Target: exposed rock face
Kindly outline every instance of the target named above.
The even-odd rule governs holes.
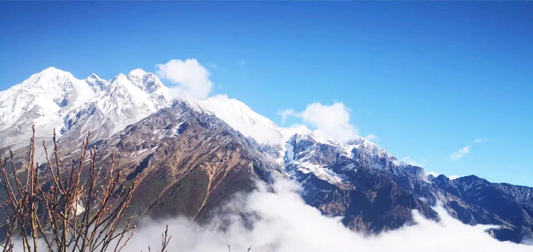
[[[318,142],[307,136],[296,136],[288,142],[290,154],[286,156],[286,170],[289,175],[301,184],[304,189],[302,195],[307,203],[318,208],[325,214],[329,216],[341,216],[344,224],[352,229],[369,233],[377,233],[381,231],[396,229],[405,224],[412,224],[412,210],[417,210],[427,218],[438,220],[438,215],[429,205],[417,198],[410,192],[402,188],[391,179],[390,174],[387,170],[393,164],[387,161],[381,162],[384,169],[377,169],[371,159],[363,153],[352,155],[341,153],[342,149],[336,146]]]
[[[533,188],[503,184],[495,184],[474,176],[469,176],[451,180],[443,175],[437,177],[427,176],[422,168],[401,163],[376,151],[361,150],[357,144],[350,149],[331,143],[324,143],[306,135],[296,135],[287,142],[285,159],[286,171],[290,177],[300,183],[304,189],[302,195],[307,203],[318,208],[326,215],[343,217],[343,223],[352,229],[375,233],[383,230],[394,229],[405,223],[411,224],[411,210],[415,209],[428,218],[439,219],[430,207],[440,201],[451,215],[466,224],[491,224],[500,225],[504,228],[491,231],[496,239],[507,241],[521,242],[523,238],[532,236],[533,230],[532,220]]]
[[[318,208],[325,214],[329,216],[339,216],[343,217],[342,222],[351,229],[368,233],[377,233],[381,231],[397,229],[405,224],[413,224],[411,210],[418,210],[424,217],[438,221],[438,215],[431,207],[421,200],[416,198],[410,193],[401,188],[388,177],[386,172],[373,170],[365,168],[361,168],[354,172],[345,174],[347,178],[344,185],[332,185],[325,181],[318,179],[315,175],[311,174],[304,175],[302,183],[304,184],[305,192],[303,196],[307,203]],[[340,164],[332,164],[335,166]]]
[[[441,190],[442,190],[450,213],[465,223],[470,224],[496,224],[505,227],[499,230],[494,230],[495,237],[501,240],[509,240],[515,242],[520,242],[523,238],[532,236],[533,232],[533,188],[503,184],[491,183],[474,175],[451,180],[442,175],[432,180],[432,185]]]

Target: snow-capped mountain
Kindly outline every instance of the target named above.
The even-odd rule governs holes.
[[[362,137],[354,135],[351,141],[342,143],[327,139],[304,126],[283,128],[256,112],[240,101],[220,95],[197,101],[174,99],[169,95],[169,89],[153,74],[137,69],[105,81],[93,73],[85,79],[77,79],[69,73],[55,68],[49,68],[0,93],[0,148],[21,149],[28,144],[32,125],[36,125],[38,141],[51,138],[52,129],[56,129],[63,147],[67,146],[67,157],[76,156],[72,149],[90,129],[92,141],[102,140],[97,144],[104,163],[109,162],[110,154],[118,152],[119,169],[127,174],[124,180],[130,180],[140,173],[142,192],[133,204],[145,213],[164,214],[184,213],[193,218],[210,216],[207,209],[214,209],[222,199],[245,188],[252,188],[251,176],[267,181],[272,173],[290,177],[303,187],[303,199],[326,215],[343,217],[342,223],[355,230],[374,232],[398,228],[411,220],[411,210],[418,210],[426,217],[436,219],[436,214],[429,205],[441,200],[450,214],[468,224],[480,223],[502,225],[504,229],[494,232],[498,239],[517,242],[533,234],[533,188],[503,184],[494,184],[473,175],[451,180],[442,175],[428,177],[422,168],[402,163],[388,152]]]
[[[249,107],[243,103],[235,99],[231,99],[224,95],[217,95],[197,102],[200,106],[220,118],[247,137],[250,137],[254,139],[259,143],[264,144],[279,145],[283,139],[283,129],[279,127],[273,122],[267,118],[255,112]]]
[[[16,149],[26,145],[31,134],[31,125],[35,125],[37,130],[36,134],[38,139],[50,139],[53,129],[56,129],[57,133],[73,140],[83,136],[89,130],[100,129],[96,132],[103,137],[109,136],[130,124],[134,123],[169,104],[168,90],[155,75],[139,69],[133,70],[127,75],[120,74],[111,80],[103,80],[93,73],[85,79],[77,79],[70,73],[51,67],[39,73],[35,74],[20,84],[0,93],[0,132],[2,136],[0,142],[1,146]]]
[[[0,93],[0,132],[3,136],[0,140],[0,146],[15,149],[26,146],[31,133],[31,124],[36,126],[38,139],[49,139],[54,128],[61,137],[60,141],[68,143],[77,141],[90,130],[96,140],[106,138],[162,108],[170,106],[172,102],[168,87],[163,84],[156,75],[137,69],[130,71],[128,75],[120,74],[110,80],[104,80],[93,73],[85,79],[77,79],[70,73],[51,67],[31,76],[31,77],[22,83]],[[384,158],[389,162],[397,162],[395,158],[387,152],[364,138],[357,136],[350,142],[342,144],[316,136],[312,131],[303,126],[286,128],[280,127],[267,118],[255,112],[245,104],[235,99],[231,99],[224,95],[216,95],[203,100],[189,102],[192,108],[216,115],[245,136],[252,138],[259,144],[278,148],[277,161],[282,164],[287,151],[287,142],[295,136],[305,136],[318,143],[341,149],[348,156],[373,163],[377,168],[382,167],[377,163]]]
[[[69,73],[53,68],[48,68],[40,73],[32,75],[29,79],[7,90],[0,93],[0,132],[2,132],[2,146],[12,146],[22,142],[21,136],[25,138],[23,142],[27,144],[29,137],[32,124],[41,129],[39,133],[44,133],[51,134],[52,128],[61,128],[63,124],[63,116],[67,114],[73,109],[85,103],[94,95],[94,91],[86,83],[75,78]]]
[[[98,129],[97,134],[104,134],[99,137],[105,137],[123,129],[127,126],[140,120],[160,109],[169,105],[170,97],[168,94],[168,90],[154,74],[147,73],[139,69],[131,71],[128,75],[120,74],[109,81],[103,80],[94,74],[85,80],[93,88],[95,95],[91,101],[70,111],[64,118],[64,124],[60,131],[70,138],[82,135],[90,130]]]
[[[174,103],[169,94],[169,89],[154,74],[138,69],[130,71],[128,75],[120,74],[110,80],[103,80],[94,73],[85,79],[79,80],[67,72],[52,67],[31,76],[28,80],[5,91],[0,93],[2,100],[0,104],[0,133],[4,136],[0,140],[1,146],[15,149],[26,146],[30,135],[31,125],[35,123],[38,139],[49,140],[53,129],[57,130],[62,144],[81,143],[80,138],[84,137],[88,131],[92,132],[93,141],[106,139],[115,133],[165,107],[169,107]],[[231,99],[224,95],[216,95],[203,100],[188,101],[189,106],[199,112],[215,115],[245,136],[255,140],[264,150],[268,149],[270,158],[284,168],[288,168],[290,176],[297,176],[297,172],[312,173],[318,177],[327,181],[342,182],[342,176],[327,169],[326,166],[340,155],[372,168],[390,171],[394,173],[403,165],[392,155],[361,136],[354,136],[352,141],[341,143],[316,135],[313,131],[302,125],[286,128],[280,127],[267,118],[257,113],[245,104],[235,99]]]

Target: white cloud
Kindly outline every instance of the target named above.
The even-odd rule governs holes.
[[[456,161],[460,159],[464,156],[470,152],[471,145],[468,145],[451,154],[450,155],[452,161]],[[473,143],[481,143],[491,141],[495,141],[493,140],[492,140],[484,138],[478,138],[474,140]]]
[[[214,69],[218,68],[218,65],[212,63],[208,65],[208,67]]]
[[[435,177],[437,177],[442,174],[432,171],[426,172],[427,175],[431,175]]]
[[[278,181],[273,186],[275,193],[268,190],[266,186],[259,186],[260,189],[247,196],[238,197],[227,207],[245,214],[253,224],[246,227],[239,215],[215,219],[211,224],[200,227],[187,220],[181,219],[155,222],[140,230],[128,244],[126,251],[137,251],[149,244],[153,246],[160,243],[162,228],[169,223],[169,233],[174,235],[169,246],[169,251],[222,252],[228,251],[226,239],[231,246],[231,251],[246,251],[251,244],[253,251],[278,252],[327,252],[331,251],[342,252],[364,251],[383,252],[389,251],[408,252],[495,252],[507,251],[520,252],[531,251],[531,247],[512,243],[500,242],[488,235],[484,230],[491,226],[468,226],[454,219],[441,207],[436,208],[441,218],[440,223],[425,219],[415,211],[414,218],[418,225],[387,232],[380,235],[367,237],[349,230],[340,223],[338,218],[324,217],[317,209],[305,204],[295,191],[300,188],[291,181]],[[231,224],[225,233],[219,230],[219,223],[228,220]]]
[[[281,140],[281,134],[275,130],[275,124],[268,119],[256,113],[243,103],[237,100],[228,98],[228,96],[224,94],[209,97],[213,84],[209,79],[211,73],[195,59],[179,60],[173,59],[166,63],[156,65],[157,73],[160,78],[164,78],[177,85],[170,88],[171,95],[175,98],[180,98],[199,105],[203,108],[213,113],[232,127],[244,135],[252,138],[261,143],[279,144]],[[219,67],[214,64],[209,64],[210,69]]]
[[[461,176],[457,175],[452,175],[448,177],[450,178],[448,179],[453,180],[457,179]]]
[[[246,64],[246,61],[242,59],[241,60],[237,60],[236,63],[242,66]]]
[[[365,137],[367,140],[378,140],[379,138],[379,137],[373,134],[370,134]]]
[[[468,145],[451,154],[450,156],[453,161],[459,160],[461,158],[465,155],[469,153],[470,149],[470,145]]]
[[[474,141],[474,143],[479,143],[494,142],[498,141],[498,139],[496,138],[476,138]]]
[[[409,156],[407,156],[395,161],[394,164],[397,165],[401,165],[401,163],[410,164],[408,165],[423,167],[427,165],[424,163],[419,163]]]
[[[286,109],[284,110],[279,111],[278,110],[277,115],[280,115],[282,118],[282,126],[285,125],[286,120],[287,116],[295,115],[295,113],[293,109]]]
[[[177,86],[171,88],[171,95],[175,97],[179,97],[183,99],[199,99],[206,98],[212,90],[212,83],[209,79],[211,73],[195,59],[186,59],[185,61],[173,59],[164,64],[157,64],[156,67],[157,68],[156,72],[159,77],[168,80]]]
[[[359,131],[350,123],[350,109],[340,102],[336,102],[331,105],[324,105],[315,101],[314,103],[308,105],[304,111],[295,114],[293,110],[284,110],[278,114],[282,115],[282,122],[286,116],[291,115],[302,119],[302,122],[311,126],[315,129],[314,133],[319,136],[338,141],[345,142],[353,139]]]
[[[440,206],[435,208],[442,221],[438,223],[425,219],[415,211],[414,220],[418,225],[405,227],[375,236],[366,236],[351,231],[343,226],[337,218],[324,217],[317,209],[306,204],[296,192],[301,189],[293,182],[279,179],[270,189],[262,183],[258,184],[258,189],[247,196],[238,195],[224,209],[235,213],[224,216],[215,216],[212,222],[201,226],[182,218],[153,221],[145,220],[141,228],[137,228],[135,234],[123,251],[130,252],[145,251],[148,244],[157,250],[165,224],[169,224],[169,235],[173,235],[168,247],[168,251],[201,252],[228,252],[226,241],[231,245],[231,251],[246,251],[252,245],[252,251],[275,252],[346,252],[361,251],[384,252],[394,251],[403,252],[497,252],[506,251],[521,252],[532,251],[530,246],[497,241],[484,231],[495,226],[474,226],[466,225],[453,218]],[[229,227],[223,232],[220,228],[220,223],[229,223]],[[244,222],[241,216],[246,216],[248,220]],[[21,250],[19,246],[14,248]]]
[[[437,176],[442,175],[440,173],[432,171],[428,172],[426,172],[427,175],[431,175],[435,177],[439,177]],[[448,177],[450,180],[454,180],[460,178],[460,176],[458,175],[451,175]]]
[[[497,141],[497,139],[495,138],[491,139],[487,138],[478,138],[476,139],[472,142],[477,143],[492,142]]]

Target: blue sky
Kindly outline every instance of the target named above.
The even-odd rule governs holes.
[[[242,101],[258,112],[281,124],[281,117],[275,113],[283,109],[304,110],[309,103],[331,104],[336,100],[351,109],[351,122],[363,136],[374,134],[380,138],[372,140],[399,158],[410,159],[424,165],[427,171],[435,171],[449,175],[464,175],[475,174],[493,181],[533,186],[533,47],[533,2],[449,2],[145,2],[21,2],[0,2],[0,90],[4,90],[51,65],[70,72],[81,79],[94,72],[107,80],[121,72],[125,73],[137,67],[155,72],[155,65],[174,59],[194,58],[211,71],[215,94],[222,93]],[[466,147],[469,152],[454,160],[451,155]],[[298,122],[297,118],[289,118],[287,124]]]

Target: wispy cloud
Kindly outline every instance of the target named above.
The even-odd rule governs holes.
[[[293,109],[284,109],[286,110],[281,110],[277,112],[277,116],[278,115],[282,117],[282,126],[285,125],[286,119],[288,116],[295,115],[295,113]]]
[[[400,165],[402,163],[408,164],[414,166],[425,167],[426,165],[424,161],[424,163],[420,163],[416,161],[412,158],[409,156],[407,156],[393,162],[396,165]]]
[[[432,171],[426,172],[427,175],[431,175],[435,177],[437,177],[442,174]]]
[[[428,175],[431,175],[435,177],[437,177],[442,174],[437,172],[431,171],[430,171],[425,173]],[[454,180],[460,178],[460,176],[458,175],[449,175],[451,176],[447,176],[450,180]]]
[[[358,131],[356,127],[350,123],[350,109],[340,102],[335,102],[331,105],[324,105],[315,101],[314,103],[308,105],[304,111],[296,113],[293,109],[286,109],[277,113],[282,116],[282,122],[285,122],[286,116],[293,116],[302,119],[302,122],[315,128],[314,132],[316,135],[339,141],[344,142],[354,139]]]
[[[478,138],[474,140],[473,143],[478,143],[493,142],[497,141],[499,139],[493,138]]]
[[[470,149],[470,145],[468,145],[451,154],[450,156],[452,160],[452,161],[456,161],[460,159],[464,156],[469,153]]]
[[[243,59],[239,59],[241,60],[237,60],[236,63],[239,65],[244,66],[246,63],[247,62]]]
[[[379,138],[379,137],[373,134],[370,134],[365,137],[367,140],[378,140]]]
[[[464,147],[455,152],[450,155],[452,160],[452,161],[456,161],[460,159],[464,156],[469,153],[471,149],[471,145],[468,145]],[[495,141],[495,139],[480,138],[476,138],[472,143],[477,144],[491,141]]]
[[[218,65],[211,63],[208,65],[209,68],[214,69],[218,68]]]

